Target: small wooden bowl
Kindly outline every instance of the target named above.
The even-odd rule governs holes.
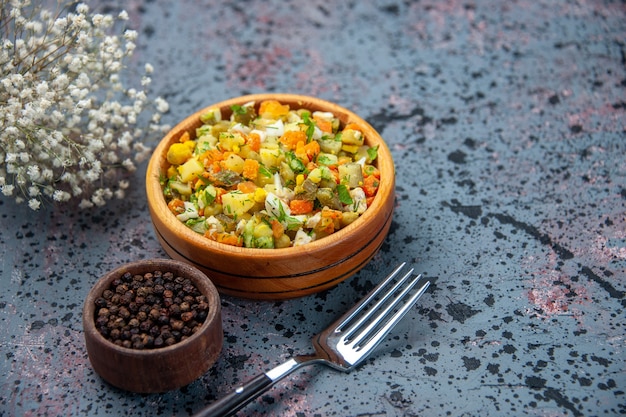
[[[215,362],[222,349],[223,339],[220,298],[215,287],[206,275],[186,263],[168,259],[156,259],[139,261],[124,265],[106,274],[99,279],[88,294],[83,307],[83,322],[84,334],[88,356],[93,368],[106,382],[125,390],[140,393],[156,393],[177,389],[190,383],[208,371]],[[209,305],[209,313],[200,329],[187,339],[168,347],[140,350],[121,347],[113,343],[100,334],[95,325],[95,301],[112,282],[128,271],[133,275],[157,271],[171,272],[178,276],[191,279],[198,290],[207,297]]]
[[[209,106],[186,118],[171,130],[157,146],[151,158],[147,169],[146,182],[148,206],[156,234],[162,246],[170,257],[190,263],[211,276],[218,290],[224,294],[253,299],[288,299],[312,294],[332,287],[356,273],[370,261],[380,248],[390,228],[394,206],[395,171],[392,156],[385,142],[373,127],[354,113],[333,103],[312,97],[286,94],[257,94],[238,97]],[[378,167],[381,175],[380,184],[376,197],[366,212],[350,225],[329,236],[302,246],[277,249],[263,249],[235,247],[212,241],[192,231],[176,218],[168,209],[159,180],[169,167],[166,157],[168,148],[186,131],[195,139],[195,129],[202,125],[200,118],[209,108],[220,107],[224,119],[230,117],[232,105],[242,105],[252,101],[259,103],[269,99],[277,100],[294,108],[305,108],[314,111],[332,112],[343,124],[356,123],[363,128],[367,145],[378,146]]]

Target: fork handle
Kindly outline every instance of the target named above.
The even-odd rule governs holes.
[[[264,373],[262,373],[237,388],[231,393],[206,407],[193,416],[196,417],[222,417],[231,416],[252,400],[270,387],[275,382]]]
[[[289,360],[264,373],[258,375],[244,384],[235,389],[233,392],[204,408],[192,417],[226,417],[232,415],[269,388],[275,383],[295,370],[303,365],[314,363],[314,360],[304,357],[296,357]]]

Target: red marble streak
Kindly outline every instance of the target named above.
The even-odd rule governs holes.
[[[556,258],[552,252],[547,265],[538,265],[538,268],[530,273],[532,277],[528,284],[530,287],[526,293],[529,302],[534,306],[534,310],[541,310],[541,318],[548,318],[554,315],[571,315],[580,323],[582,316],[579,306],[582,306],[591,302],[587,289],[583,284],[572,281],[569,276],[552,268],[552,264],[556,265]],[[527,259],[529,265],[535,264],[536,258],[532,256]]]

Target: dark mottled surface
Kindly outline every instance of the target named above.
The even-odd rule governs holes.
[[[223,298],[225,347],[217,363],[203,378],[180,390],[159,395],[133,395],[108,386],[90,368],[82,338],[81,305],[90,287],[103,272],[129,260],[164,256],[151,228],[144,199],[142,171],[132,179],[133,194],[126,200],[89,213],[46,211],[34,214],[0,199],[0,279],[1,416],[42,415],[138,416],[187,415],[230,390],[232,386],[286,359],[291,353],[309,351],[309,340],[401,260],[407,260],[436,283],[372,358],[349,375],[312,367],[293,375],[246,408],[242,415],[329,416],[581,416],[626,414],[625,310],[626,306],[626,6],[621,1],[344,1],[137,1],[98,1],[92,6],[107,11],[126,7],[140,36],[136,65],[151,61],[156,67],[154,88],[171,102],[170,124],[213,102],[249,92],[293,92],[319,96],[355,110],[381,131],[396,159],[398,205],[392,230],[381,252],[365,269],[336,288],[314,296],[276,303]]]

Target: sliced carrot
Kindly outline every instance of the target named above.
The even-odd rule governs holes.
[[[288,104],[282,105],[279,101],[275,100],[267,100],[260,103],[259,110],[259,114],[262,116],[276,118],[288,114],[290,108]]]
[[[342,217],[342,212],[338,210],[328,209],[330,208],[323,208],[321,212],[321,216],[324,218],[337,219],[341,219]]]
[[[343,218],[343,215],[341,211],[337,210],[330,209],[325,207],[321,212],[321,216],[322,218],[320,222],[326,225],[323,230],[326,232],[331,231],[328,233],[332,233],[336,230],[341,229],[341,222]],[[332,227],[327,224],[332,223]]]
[[[296,156],[306,161],[310,161],[314,160],[317,155],[319,154],[320,150],[320,144],[316,141],[311,141],[310,143],[298,142],[295,151]]]
[[[212,165],[216,162],[222,161],[225,157],[224,153],[216,149],[211,149],[204,152],[201,156],[200,154],[199,160],[202,161],[205,167],[208,167]]]
[[[296,149],[298,142],[306,143],[307,138],[305,132],[297,130],[298,131],[287,131],[281,136],[280,141],[282,143],[290,150]]]
[[[261,142],[261,138],[259,134],[253,132],[248,135],[247,139],[247,143],[250,147],[250,149],[256,152],[260,152]]]
[[[255,180],[258,176],[260,166],[259,162],[253,159],[245,159],[242,173],[243,177],[250,180]]]
[[[189,141],[190,139],[190,135],[188,131],[186,131],[180,136],[179,141],[179,142],[183,143]]]
[[[322,218],[319,222],[315,227],[316,232],[326,234],[324,235],[332,234],[335,230],[335,222],[334,220],[330,218],[322,217]]]
[[[299,200],[295,199],[290,201],[289,206],[291,210],[291,214],[296,215],[305,214],[310,213],[313,209],[314,205],[313,201],[309,200]]]
[[[284,227],[278,220],[274,219],[272,219],[271,223],[272,233],[273,231],[273,236],[275,239],[279,239],[284,233]]]
[[[305,145],[304,148],[306,153],[308,157],[312,160],[319,154],[321,149],[320,146],[319,142],[318,142],[314,140]]]
[[[356,130],[362,132],[363,132],[363,130],[358,124],[354,123],[348,123],[344,128],[344,130],[349,130],[347,129]]]
[[[258,187],[257,186],[254,182],[250,181],[245,181],[237,184],[237,190],[240,191],[245,194],[253,193]]]
[[[229,245],[234,246],[239,246],[239,247],[243,246],[243,239],[240,237],[230,233],[223,232],[207,231],[205,234],[205,236],[212,240]]]
[[[179,199],[175,198],[168,202],[168,208],[173,214],[177,215],[183,213],[185,209],[184,208],[184,202]]]
[[[318,116],[313,116],[314,120],[318,128],[323,132],[332,133],[332,123],[331,121]]]
[[[370,197],[374,196],[377,192],[380,182],[380,180],[373,175],[370,175],[365,177],[363,183],[363,187],[362,187],[366,196],[366,197]]]

